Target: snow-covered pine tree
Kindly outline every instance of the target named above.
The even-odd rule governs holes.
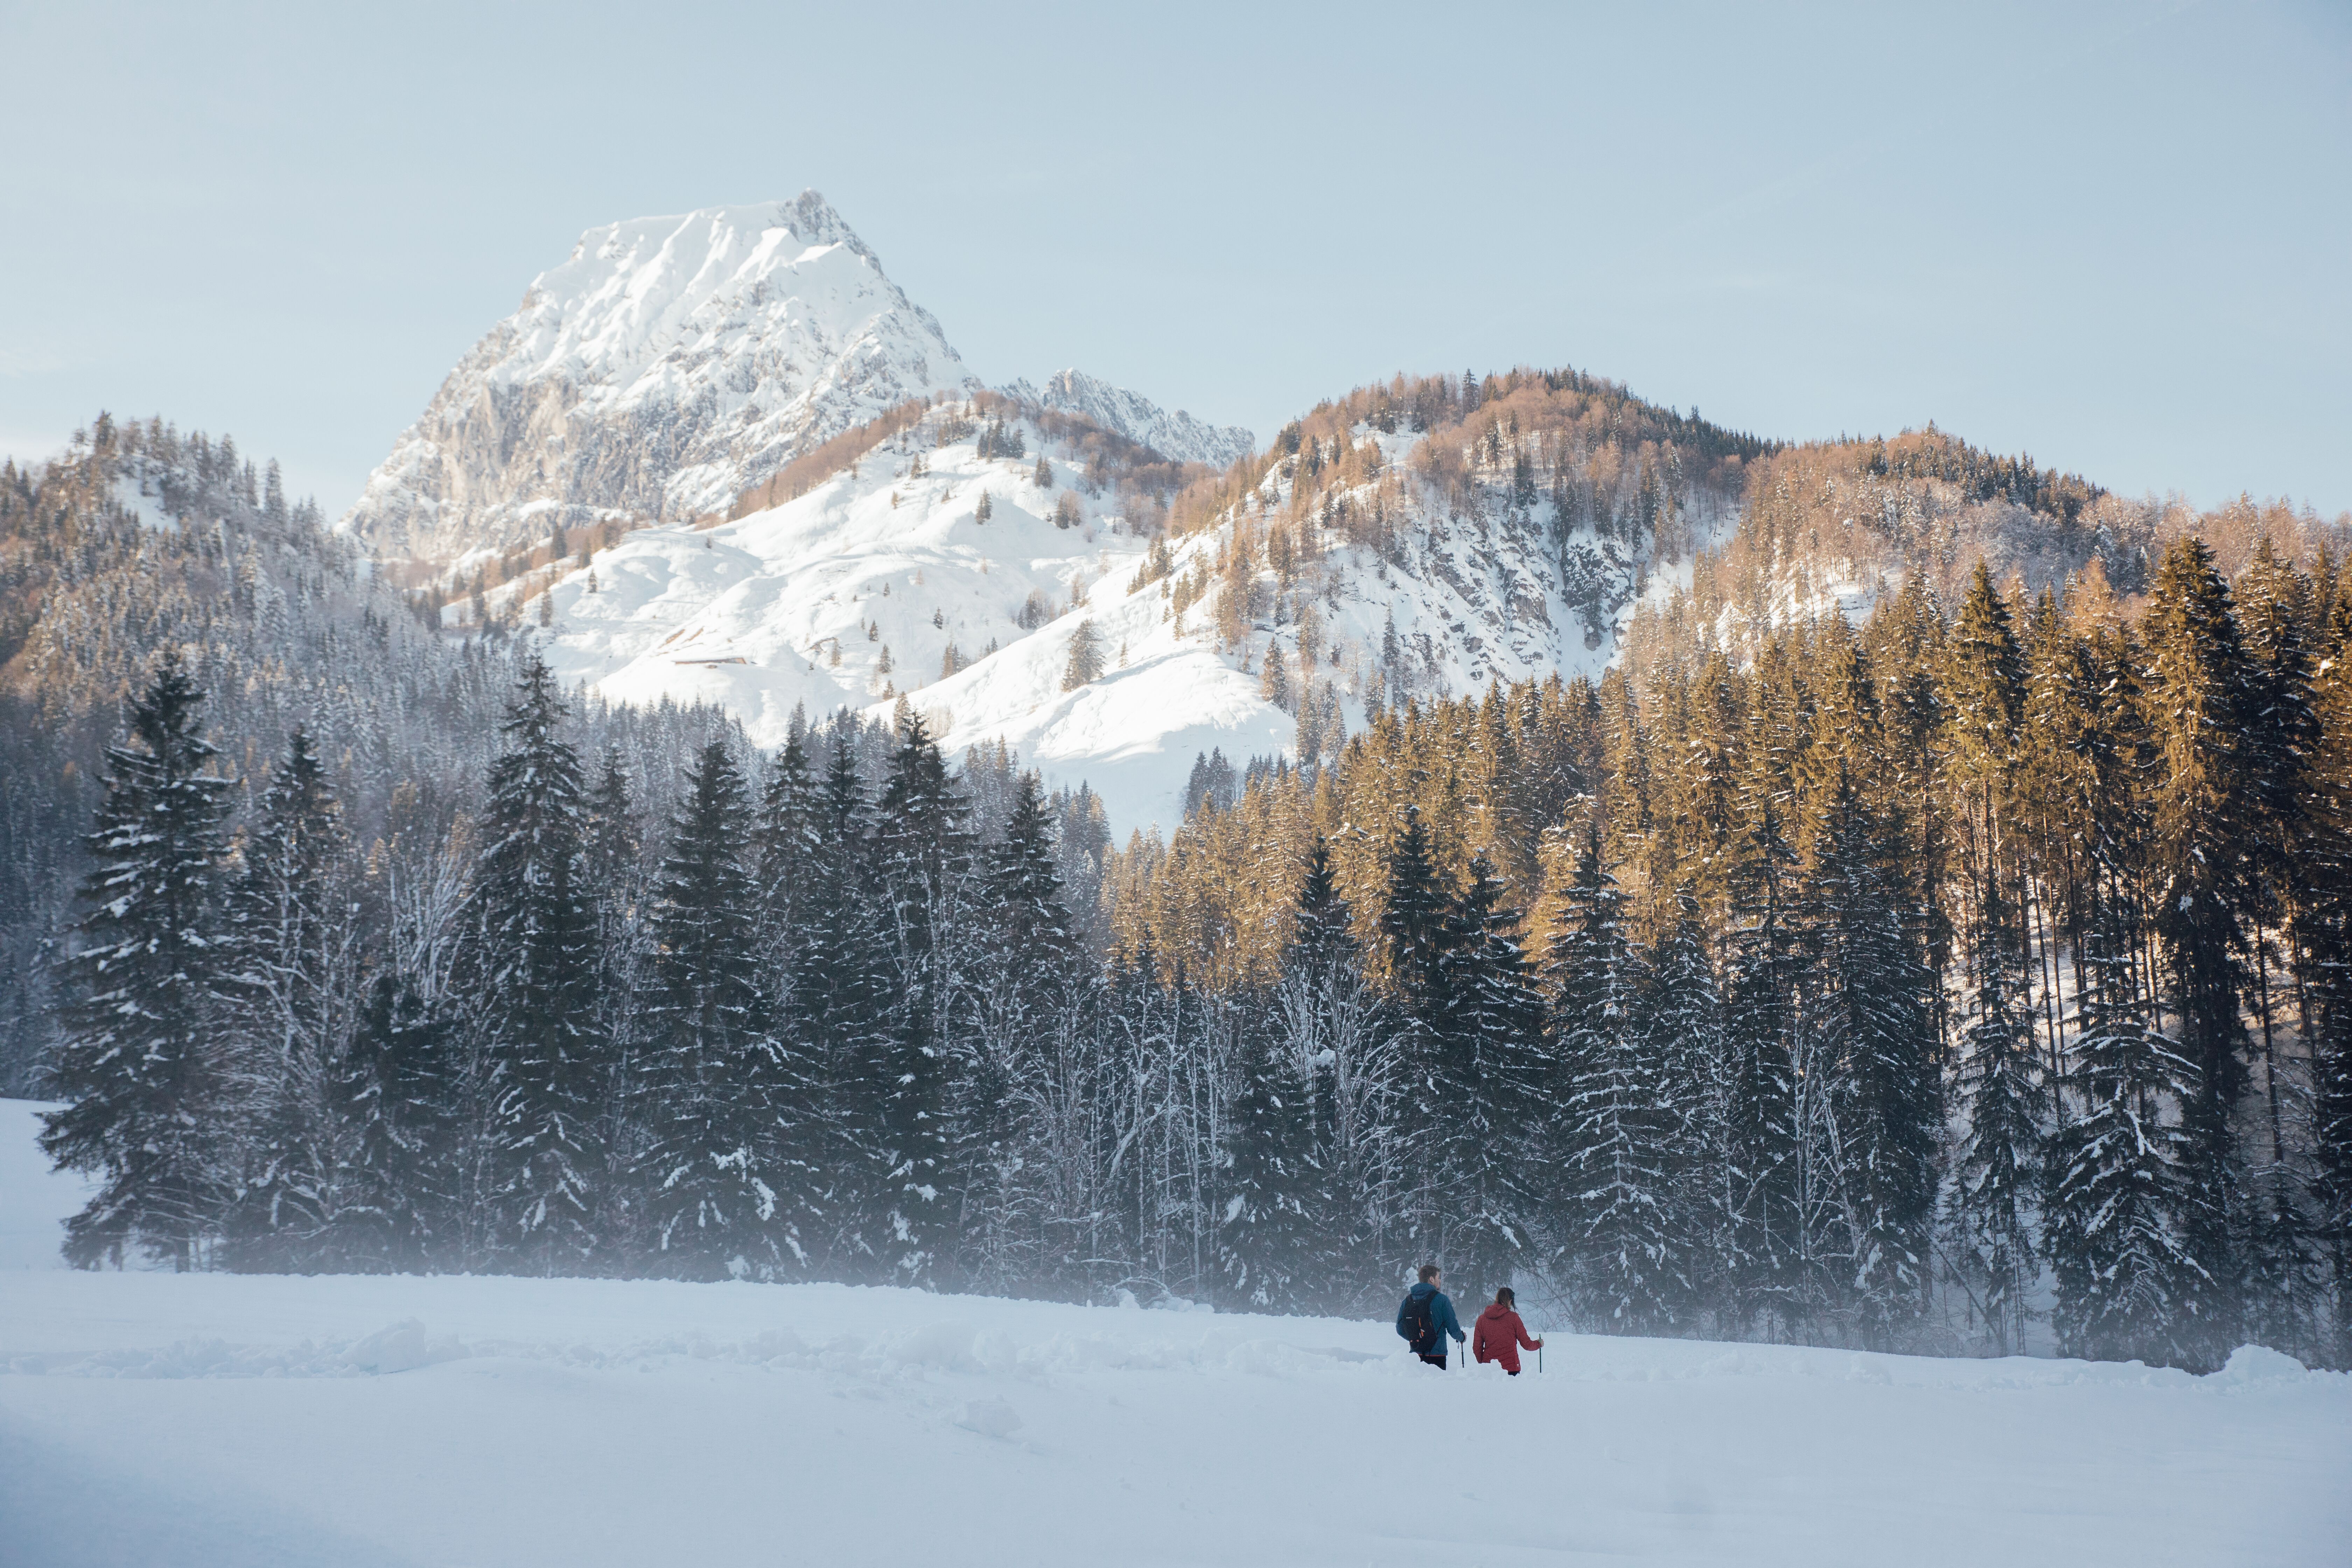
[[[233,1077],[239,1099],[240,1180],[224,1218],[224,1260],[232,1268],[274,1271],[350,1268],[373,1238],[345,1234],[346,1180],[356,1155],[340,1104],[339,1059],[362,999],[358,925],[344,873],[349,843],[341,811],[306,729],[297,726],[259,803],[258,817],[243,846],[243,869],[228,896],[226,1030],[235,1042]]]
[[[763,963],[782,977],[789,975],[793,936],[808,909],[808,888],[819,846],[820,789],[811,767],[804,732],[796,725],[770,763],[751,847],[758,884],[760,943]]]
[[[2128,883],[2108,879],[2085,919],[2082,984],[2073,1019],[2066,1089],[2075,1099],[2074,1115],[2054,1134],[2048,1150],[2045,1242],[2057,1285],[2053,1322],[2066,1352],[2098,1359],[2144,1359],[2178,1366],[2198,1359],[2201,1316],[2214,1287],[2189,1249],[2189,1211],[2196,1202],[2177,1110],[2193,1094],[2194,1068],[2148,1022],[2150,1008],[2140,982],[2140,934]]]
[[[1727,1242],[1737,1206],[1729,1174],[1728,1048],[1720,994],[1695,897],[1684,889],[1673,899],[1674,920],[1654,949],[1638,1012],[1660,1087],[1659,1107],[1665,1119],[1665,1233],[1670,1247],[1666,1274],[1688,1283],[1687,1307],[1713,1300],[1728,1277]]]
[[[1972,963],[1975,984],[1958,1069],[1958,1101],[1965,1125],[1956,1160],[1951,1205],[1956,1253],[2000,1354],[2021,1347],[2030,1310],[2028,1296],[2037,1272],[2032,1210],[2040,1177],[2046,1089],[2021,1007],[2022,936],[2006,902],[1990,886],[1976,914]]]
[[[2314,700],[2319,729],[2314,763],[2305,774],[2304,808],[2310,836],[2306,873],[2310,889],[2299,923],[2299,946],[2305,956],[2314,1004],[2312,1146],[2315,1234],[2329,1262],[2334,1300],[2331,1359],[2337,1367],[2352,1363],[2352,579],[2339,589],[2315,680]]]
[[[902,1283],[923,1283],[937,1266],[951,1217],[940,1189],[943,1097],[951,1052],[950,1008],[958,965],[968,956],[967,905],[973,849],[967,810],[919,714],[906,714],[876,815],[874,855],[892,984],[880,1032],[880,1070],[874,1076],[873,1219],[885,1278]]]
[[[481,922],[475,967],[484,1014],[486,1069],[481,1085],[492,1144],[487,1184],[488,1233],[514,1264],[551,1273],[577,1269],[593,1254],[602,1152],[594,1146],[595,1114],[607,1063],[598,1008],[595,917],[585,885],[583,780],[576,751],[561,734],[566,710],[551,674],[535,655],[526,655],[501,731],[509,748],[492,763],[478,885]]]
[[[375,972],[346,1047],[335,1065],[336,1108],[350,1142],[342,1220],[352,1238],[345,1251],[349,1268],[419,1272],[434,1255],[457,1193],[446,1167],[448,1130],[457,1087],[445,1031],[412,984],[389,966]]]
[[[1865,802],[1852,775],[1841,767],[1827,804],[1817,851],[1815,998],[1810,1010],[1808,1089],[1803,1145],[1835,1216],[1837,1270],[1822,1281],[1865,1344],[1890,1349],[1921,1308],[1929,1274],[1936,1202],[1937,1100],[1927,973],[1906,921],[1895,869],[1900,852],[1897,831]]]
[[[1383,1268],[1382,1237],[1397,1203],[1402,1154],[1395,1129],[1400,1108],[1397,1040],[1391,1016],[1370,982],[1349,902],[1340,894],[1328,843],[1318,837],[1311,847],[1270,1003],[1275,1053],[1305,1099],[1309,1151],[1307,1185],[1293,1183],[1307,1221],[1301,1300],[1332,1312],[1360,1308],[1368,1292],[1384,1291],[1394,1272]]]
[[[1434,1008],[1429,1020],[1430,1080],[1436,1092],[1430,1106],[1429,1150],[1435,1155],[1432,1196],[1441,1258],[1472,1300],[1510,1280],[1517,1269],[1536,1264],[1535,1228],[1540,1217],[1530,1153],[1542,1067],[1537,1047],[1541,1009],[1518,942],[1519,912],[1504,904],[1505,889],[1490,861],[1479,851],[1470,860],[1462,891],[1446,912]]]
[[[1725,1180],[1733,1204],[1724,1251],[1729,1279],[1720,1313],[1736,1333],[1747,1333],[1759,1316],[1787,1316],[1793,1289],[1799,1229],[1793,1052],[1797,988],[1803,963],[1797,923],[1796,854],[1786,839],[1780,810],[1769,795],[1759,801],[1734,847],[1729,877],[1732,927],[1726,938],[1725,1032],[1730,1045],[1727,1089],[1729,1163]]]
[[[1561,1258],[1582,1321],[1602,1332],[1647,1333],[1669,1325],[1690,1282],[1679,1275],[1669,1213],[1668,1140],[1674,1130],[1638,1001],[1646,985],[1643,966],[1625,935],[1623,897],[1601,860],[1598,826],[1587,819],[1547,966],[1551,1047],[1563,1090],[1552,1110],[1559,1124],[1550,1142],[1561,1161],[1557,1181]]]
[[[834,730],[815,804],[799,914],[789,926],[782,1044],[805,1088],[783,1110],[783,1130],[806,1203],[823,1220],[803,1229],[810,1270],[830,1279],[871,1279],[884,1246],[870,1219],[881,1203],[871,1171],[881,1137],[882,1016],[889,992],[887,936],[877,904],[868,828],[871,813],[859,773],[856,737],[845,727]]]
[[[226,1104],[216,1023],[225,957],[213,881],[226,849],[221,826],[230,783],[208,772],[215,752],[198,729],[204,694],[168,649],[145,691],[129,706],[126,740],[107,750],[107,795],[86,843],[93,864],[81,887],[84,912],[62,971],[68,995],[49,1072],[55,1093],[70,1103],[44,1115],[40,1147],[58,1166],[95,1174],[99,1191],[66,1225],[65,1256],[79,1268],[121,1258],[133,1242],[183,1271],[196,1265],[233,1174],[222,1138]]]
[[[2241,999],[2246,988],[2246,924],[2253,905],[2249,849],[2256,833],[2246,742],[2251,678],[2228,586],[2203,541],[2184,536],[2169,546],[2155,576],[2144,626],[2149,662],[2142,681],[2156,752],[2153,923],[2164,953],[2179,1046],[2197,1071],[2183,1122],[2188,1137],[2188,1165],[2197,1192],[2189,1248],[2208,1274],[2234,1287],[2248,1267],[2243,1247],[2248,1223],[2244,1151],[2240,1146],[2236,1114],[2251,1083]],[[2208,1356],[2217,1363],[2237,1342],[2236,1289],[2224,1289],[2209,1321]]]
[[[1327,842],[1318,837],[1310,851],[1288,942],[1270,995],[1244,997],[1244,1009],[1255,1025],[1242,1041],[1241,1089],[1234,1110],[1226,1185],[1230,1194],[1220,1222],[1219,1257],[1226,1289],[1238,1302],[1274,1310],[1303,1310],[1346,1292],[1331,1270],[1346,1267],[1331,1237],[1329,1089],[1339,1060],[1334,1038],[1349,1002],[1339,969],[1354,954],[1345,901],[1339,894]]]
[[[604,1046],[604,1065],[596,1086],[595,1144],[602,1151],[604,1202],[596,1224],[608,1241],[628,1249],[654,1245],[641,1231],[642,1206],[635,1205],[632,1186],[647,1148],[646,1101],[637,1091],[643,1072],[642,1005],[655,992],[649,977],[653,943],[646,917],[652,900],[630,771],[619,745],[608,742],[587,803],[583,890],[594,912],[598,1025]]]
[[[1072,633],[1060,688],[1066,692],[1076,690],[1101,677],[1104,664],[1099,637],[1090,617],[1082,617]]]
[[[753,825],[749,790],[725,741],[714,739],[698,756],[673,826],[653,916],[656,947],[646,1020],[646,1052],[641,1077],[650,1105],[650,1144],[641,1163],[653,1244],[667,1268],[688,1278],[766,1277],[800,1252],[793,1215],[778,1211],[775,1102],[788,1090],[761,1005],[754,888],[740,857]]]
[[[2260,1069],[2261,1131],[2246,1140],[2245,1339],[2309,1356],[2320,1313],[2316,1265],[2323,1248],[2312,1226],[2306,1169],[2290,1154],[2287,1122],[2294,1114],[2302,1088],[2286,1058],[2288,985],[2272,984],[2282,959],[2293,965],[2292,929],[2313,897],[2312,826],[2305,815],[2306,774],[2319,750],[2320,731],[2313,689],[2315,584],[2264,536],[2238,584],[2236,595],[2246,663],[2243,749],[2248,812],[2246,929],[2250,949],[2246,1001],[2252,1005]]]
[[[1061,881],[1053,819],[1035,773],[1024,771],[1015,781],[1002,838],[982,854],[978,893],[979,941],[955,976],[961,1018],[945,1089],[942,1184],[961,1248],[960,1273],[982,1288],[1005,1289],[1017,1276],[1013,1251],[1021,1154],[1021,1110],[1063,1051],[1074,989],[1081,983],[1079,946]]]

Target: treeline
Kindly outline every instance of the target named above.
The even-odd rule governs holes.
[[[1175,1136],[1176,1096],[1214,1121],[1204,1082],[1153,1081],[1146,1057],[1163,1026],[1195,1038],[1202,1020],[1139,976],[1124,1002],[1099,965],[1093,892],[1107,837],[1100,803],[1082,789],[1047,798],[1002,748],[977,750],[952,773],[920,725],[796,724],[779,755],[759,769],[737,732],[715,731],[686,768],[667,821],[644,823],[617,752],[590,767],[549,672],[527,657],[479,799],[441,836],[360,847],[307,732],[297,727],[245,821],[202,722],[205,695],[168,651],[110,752],[47,1083],[68,1106],[47,1118],[43,1146],[60,1164],[96,1174],[100,1192],[67,1226],[66,1256],[89,1266],[142,1250],[178,1266],[271,1270],[477,1269],[865,1279],[1087,1294],[1187,1273],[1155,1252],[1173,1158],[1193,1159],[1214,1141]]]
[[[1234,1156],[1286,1239],[1257,1277],[1314,1280],[1374,1213],[1481,1283],[1512,1271],[1547,1279],[1588,1326],[1941,1348],[2019,1349],[2039,1318],[2069,1352],[2209,1367],[2247,1338],[2342,1365],[2352,1343],[2352,595],[2331,561],[2304,571],[2265,547],[2232,585],[2200,542],[2170,546],[2135,621],[2108,595],[2005,596],[1981,569],[1949,612],[1916,582],[1855,630],[1835,616],[1770,634],[1748,667],[1710,653],[1592,684],[1548,682],[1381,716],[1325,768],[1201,787],[1204,806],[1168,847],[1137,843],[1107,873],[1114,941],[1269,1021],[1280,1047],[1238,1119],[1283,1153]],[[1378,1158],[1355,1152],[1341,1103],[1382,1107]],[[1353,1047],[1294,1023],[1307,1015],[1358,1019]]]
[[[57,1026],[52,961],[68,940],[76,889],[87,864],[81,837],[103,796],[106,748],[119,735],[125,701],[148,685],[160,650],[172,648],[209,696],[204,725],[231,778],[232,816],[247,818],[294,727],[302,725],[341,802],[346,828],[363,854],[440,839],[476,797],[497,746],[497,725],[514,678],[516,638],[503,617],[472,616],[472,636],[444,636],[433,601],[391,583],[348,538],[326,530],[314,504],[287,497],[274,463],[255,463],[228,437],[182,431],[160,419],[118,422],[101,414],[60,456],[39,465],[0,464],[0,1094],[36,1094]],[[579,715],[581,742],[593,755],[616,747],[648,790],[647,809],[666,814],[679,762],[730,722],[715,710],[662,703],[637,710],[589,706]]]

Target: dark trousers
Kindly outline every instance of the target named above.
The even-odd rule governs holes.
[[[1448,1366],[1447,1355],[1442,1347],[1433,1352],[1416,1352],[1423,1363],[1443,1370]]]

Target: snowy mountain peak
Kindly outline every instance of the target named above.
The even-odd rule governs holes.
[[[814,189],[792,199],[617,222],[586,231],[563,263],[534,278],[516,312],[494,326],[453,371],[415,426],[403,435],[343,523],[382,554],[444,559],[614,516],[677,522],[717,510],[809,447],[906,400],[976,385],[934,319],[888,280],[873,252]]]
[[[1178,461],[1202,463],[1222,468],[1239,459],[1255,447],[1254,433],[1242,426],[1215,427],[1181,409],[1171,413],[1143,395],[1067,367],[1050,377],[1042,389],[1019,380],[1000,389],[1007,395],[1053,409],[1081,415],[1109,429]]]

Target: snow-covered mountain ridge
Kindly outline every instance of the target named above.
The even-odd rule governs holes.
[[[567,261],[534,278],[516,312],[493,326],[450,374],[415,425],[403,434],[341,523],[381,556],[448,563],[599,521],[685,523],[717,512],[816,445],[907,401],[979,387],[935,319],[884,276],[878,258],[819,194],[810,190],[795,199],[608,224],[583,234]],[[1176,461],[1226,466],[1251,447],[1250,432],[1167,412],[1144,396],[1068,369],[1039,389],[1015,383],[1014,394],[1040,405],[1077,414]]]
[[[517,311],[493,327],[454,369],[416,424],[403,434],[342,523],[381,555],[445,560],[613,517],[677,521],[725,509],[736,494],[806,447],[908,399],[977,385],[934,320],[885,277],[876,257],[814,190],[796,199],[612,224],[585,233],[566,262],[535,278]]]
[[[1070,367],[1049,377],[1043,389],[1019,380],[999,389],[1008,395],[1045,407],[1084,416],[1105,428],[1151,448],[1172,460],[1224,468],[1246,455],[1255,444],[1253,433],[1241,426],[1215,427],[1181,409],[1170,413],[1138,393],[1118,387]]]
[[[1200,752],[1310,762],[1329,754],[1386,703],[1463,695],[1488,683],[1601,672],[1659,542],[1583,497],[1527,500],[1527,458],[1496,443],[1440,485],[1409,462],[1423,438],[1398,420],[1366,416],[1321,435],[1295,428],[1220,511],[1169,534],[1158,507],[1094,468],[1080,440],[1052,438],[1038,419],[957,401],[937,405],[848,468],[785,503],[709,527],[639,529],[591,558],[502,589],[561,674],[617,701],[707,700],[735,712],[761,744],[780,743],[796,709],[814,717],[845,705],[887,714],[902,699],[927,715],[950,751],[1003,739],[1060,786],[1087,782],[1107,801],[1116,832],[1180,822],[1186,777]],[[1550,459],[1565,475],[1581,459],[1557,442]]]

